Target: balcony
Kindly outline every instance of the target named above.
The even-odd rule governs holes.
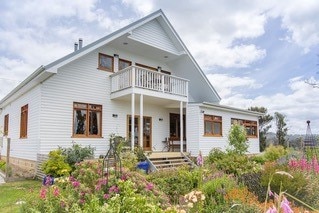
[[[148,69],[136,66],[131,66],[122,70],[111,75],[111,98],[115,98],[133,93],[138,93],[156,97],[165,98],[176,100],[187,101],[188,91],[188,80],[174,76],[158,72],[153,71]]]

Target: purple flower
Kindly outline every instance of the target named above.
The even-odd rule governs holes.
[[[200,151],[198,156],[197,157],[197,165],[199,166],[203,166],[203,159],[201,151]]]
[[[277,213],[277,210],[275,206],[271,207],[269,207],[269,209],[265,212],[268,213]]]
[[[284,197],[281,203],[281,209],[282,209],[284,213],[293,213],[293,211],[290,206],[290,202],[288,201],[286,197]]]

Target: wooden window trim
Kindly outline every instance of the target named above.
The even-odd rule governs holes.
[[[240,123],[238,124],[244,126],[245,130],[248,126],[250,128],[254,127],[255,129],[255,135],[249,135],[246,130],[247,136],[249,138],[258,138],[258,128],[257,121],[248,120],[233,118],[231,118],[231,124],[234,124],[235,121]]]
[[[4,130],[3,134],[4,136],[8,136],[9,124],[9,114],[6,114],[4,117]]]
[[[156,71],[158,71],[157,68],[142,64],[138,63],[135,63],[135,65],[140,67],[154,71],[158,72]]]
[[[27,138],[28,128],[28,104],[25,105],[21,107],[20,124],[20,139],[25,139]]]
[[[101,70],[110,72],[114,72],[114,57],[106,54],[100,53],[99,52],[98,59],[98,69]],[[101,66],[100,61],[101,56],[109,58],[112,60],[112,65],[111,69],[106,68],[108,67]]]
[[[132,66],[132,61],[126,60],[127,59],[122,59],[120,58],[118,62],[119,72],[121,70],[120,67],[120,62],[124,62],[130,64],[129,66]],[[124,67],[124,69],[125,69],[125,68]]]
[[[204,116],[204,136],[207,137],[220,137],[224,136],[222,134],[223,130],[222,125],[222,116],[209,115],[205,114]],[[212,124],[212,133],[207,133],[205,132],[206,130],[206,122],[211,122]],[[218,134],[214,133],[214,124],[216,123],[220,124],[220,133]],[[218,120],[214,119],[217,118]]]
[[[102,105],[85,103],[77,102],[73,102],[73,108],[72,115],[73,113],[72,128],[72,138],[102,138],[102,114],[103,110]],[[85,134],[75,134],[74,129],[75,128],[74,123],[74,110],[76,110],[77,109],[86,110],[86,116],[85,121],[86,127]],[[94,111],[96,112],[100,112],[100,117],[98,133],[97,135],[93,135],[89,134],[90,122],[89,117],[89,113]],[[90,110],[90,106],[96,106],[101,108],[97,110],[91,109]],[[84,108],[74,106],[77,104],[82,104],[87,106]]]

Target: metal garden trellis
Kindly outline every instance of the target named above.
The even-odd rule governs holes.
[[[111,172],[113,174],[114,172],[114,178],[120,178],[122,174],[122,167],[121,160],[120,156],[118,152],[118,146],[120,145],[122,137],[111,135],[110,140],[109,149],[103,159],[102,170],[102,176],[104,177],[106,176],[107,181],[109,181],[111,176]]]

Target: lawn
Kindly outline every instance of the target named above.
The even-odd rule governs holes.
[[[39,190],[41,187],[41,181],[37,180],[25,180],[23,181],[10,182],[0,185],[0,212],[5,213],[19,212],[20,205],[15,204],[19,201],[23,201],[28,197],[34,197],[38,196],[39,192]]]

